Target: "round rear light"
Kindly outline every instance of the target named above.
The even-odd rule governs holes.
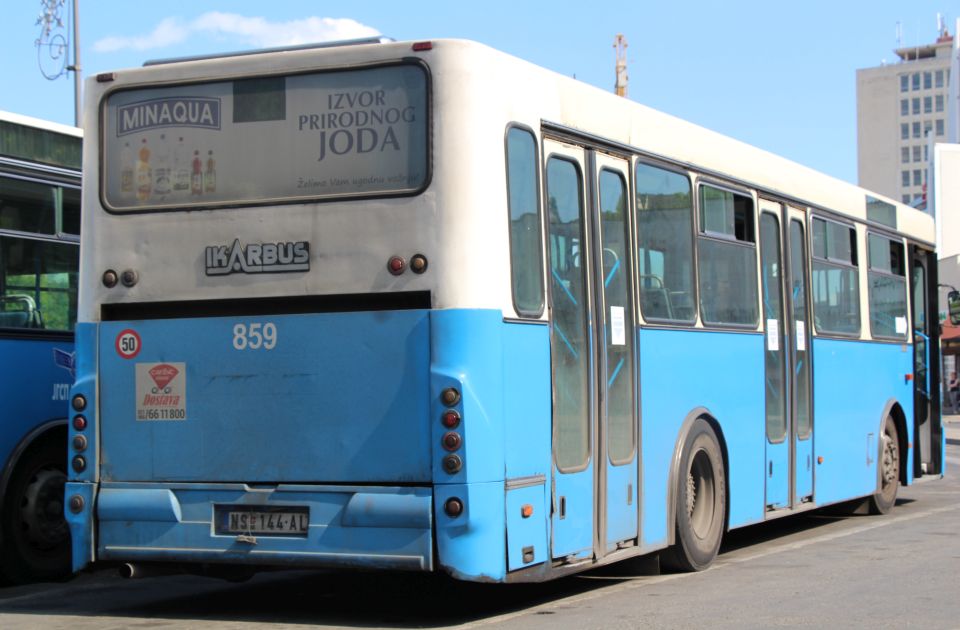
[[[81,452],[86,450],[88,442],[86,437],[82,435],[76,435],[73,439],[72,443],[75,450]]]
[[[79,431],[83,431],[87,426],[87,421],[84,415],[78,415],[73,418],[73,426],[75,430]]]
[[[444,504],[444,510],[446,514],[452,518],[456,518],[462,514],[464,508],[463,503],[458,497],[451,497]]]
[[[127,269],[122,272],[120,278],[122,284],[126,287],[130,288],[137,284],[138,280],[138,274],[135,270]]]
[[[461,418],[459,413],[456,410],[450,409],[444,412],[441,418],[441,422],[446,428],[451,429],[455,428],[459,425]]]
[[[70,497],[68,502],[71,512],[76,513],[81,512],[84,508],[85,503],[83,497],[80,495],[74,495]]]
[[[85,458],[81,456],[75,456],[71,462],[73,470],[78,473],[83,472],[86,468],[87,464]]]
[[[406,262],[402,257],[398,256],[394,256],[389,259],[387,266],[390,273],[394,275],[400,275],[405,271],[406,267]]]
[[[458,472],[462,469],[462,459],[457,455],[447,455],[442,461],[443,469],[449,474],[454,474]]]
[[[460,400],[460,394],[458,390],[452,387],[444,390],[441,395],[441,399],[444,404],[448,406],[452,406],[457,404]]]
[[[73,397],[71,402],[72,408],[76,411],[82,411],[87,407],[87,402],[85,398],[82,394],[78,394]]]
[[[103,273],[102,278],[102,284],[107,288],[112,288],[116,286],[119,280],[118,273],[110,268]]]
[[[456,451],[462,446],[462,438],[457,432],[447,432],[442,439],[442,444],[445,449],[449,451]]]
[[[420,274],[424,273],[428,267],[428,263],[427,259],[424,255],[420,254],[416,254],[411,258],[410,265],[411,270],[415,273]]]

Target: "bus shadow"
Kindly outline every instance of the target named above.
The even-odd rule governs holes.
[[[192,576],[170,576],[129,580],[101,575],[94,580],[79,579],[70,585],[34,585],[40,591],[24,596],[21,587],[10,589],[19,593],[0,593],[0,627],[3,613],[32,614],[45,616],[130,617],[198,622],[204,621],[339,625],[355,627],[438,627],[467,623],[523,610],[561,598],[607,587],[619,581],[594,581],[568,577],[546,583],[501,585],[457,582],[445,576],[428,574],[333,573],[297,571],[258,574],[246,583],[236,584],[217,579]],[[49,595],[43,592],[42,586],[48,587]]]
[[[851,504],[841,504],[781,518],[737,529],[726,533],[721,547],[720,555],[789,536],[812,532],[835,523],[856,519],[883,518],[883,516],[856,514],[851,513]],[[915,499],[897,498],[894,509],[914,503]]]
[[[442,575],[352,572],[284,571],[259,573],[245,583],[232,583],[214,578],[180,575],[124,580],[111,570],[82,575],[71,582],[0,588],[0,627],[5,613],[45,616],[130,617],[187,622],[202,621],[284,623],[295,625],[324,624],[358,627],[439,627],[486,620],[576,595],[609,588],[626,581],[659,575],[656,557],[652,555],[606,566],[581,574],[539,584],[480,584],[459,582]],[[851,516],[827,510],[818,510],[727,532],[720,556],[794,536],[802,536],[843,521],[872,517]],[[897,506],[909,505],[914,500],[900,498]]]

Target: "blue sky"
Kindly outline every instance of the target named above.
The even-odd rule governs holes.
[[[622,32],[628,40],[629,98],[766,149],[850,182],[856,182],[856,69],[895,62],[896,22],[901,23],[903,45],[932,42],[936,35],[936,14],[942,12],[952,33],[960,8],[954,0],[809,0],[789,3],[775,0],[685,1],[531,2],[494,0],[468,2],[423,0],[407,2],[373,0],[349,3],[296,0],[255,1],[169,0],[159,2],[80,0],[80,60],[84,76],[140,64],[148,59],[257,48],[378,33],[401,40],[455,37],[473,39],[602,88],[612,90],[614,78],[614,36]],[[45,3],[38,0],[6,0],[0,10],[0,109],[73,124],[73,78],[44,79],[38,64],[38,19]],[[65,20],[72,1],[66,0]]]

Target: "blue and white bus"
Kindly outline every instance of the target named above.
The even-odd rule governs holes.
[[[230,570],[270,566],[442,571],[465,581],[539,581],[646,553],[687,571],[709,566],[727,530],[833,504],[885,512],[895,504],[898,485],[943,472],[943,434],[930,383],[938,382],[933,221],[927,215],[765,152],[468,41],[368,43],[150,63],[146,67],[102,74],[87,81],[86,124],[97,140],[86,145],[77,375],[72,397],[67,515],[73,536],[75,570],[97,561],[128,562],[130,571],[163,563]]]
[[[63,516],[63,497],[67,459],[66,441],[69,389],[73,382],[73,335],[77,306],[79,257],[81,133],[78,129],[0,111],[0,395],[6,404],[0,420],[0,578],[12,581],[56,578],[71,574],[69,531]]]

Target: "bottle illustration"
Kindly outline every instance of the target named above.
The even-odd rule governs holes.
[[[135,175],[136,181],[136,185],[137,199],[142,202],[147,200],[150,196],[152,187],[152,171],[149,163],[150,155],[150,151],[148,147],[146,138],[144,138],[139,149]]]
[[[212,193],[216,191],[216,164],[213,155],[213,150],[208,150],[208,157],[206,163],[206,169],[204,175],[205,193]]]
[[[190,171],[189,154],[183,143],[183,139],[181,136],[174,151],[173,172],[173,189],[175,192],[182,193],[190,189]]]
[[[134,193],[135,187],[135,178],[134,173],[135,169],[134,154],[129,142],[125,142],[120,154],[120,173],[121,175],[120,188],[121,193],[128,194]]]
[[[165,195],[170,193],[171,189],[171,174],[169,160],[169,150],[166,141],[165,134],[161,134],[159,146],[155,149],[155,165],[153,169],[154,180],[153,193],[157,195]]]
[[[191,191],[193,195],[201,195],[203,192],[203,181],[202,164],[198,150],[194,150],[192,164]]]

